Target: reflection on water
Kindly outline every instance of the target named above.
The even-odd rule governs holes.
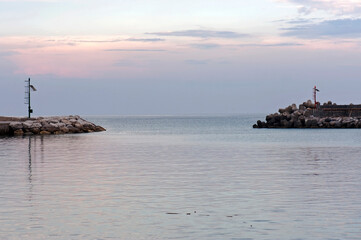
[[[190,127],[191,121],[185,119],[185,134],[168,133],[170,128],[161,129],[159,121],[155,123],[157,131],[153,135],[149,133],[150,126],[135,127],[131,119],[124,119],[128,123],[120,122],[107,127],[115,130],[106,133],[73,135],[14,138],[0,138],[0,239],[358,239],[361,234],[361,179],[360,172],[361,166],[359,145],[354,142],[348,146],[343,142],[332,141],[332,148],[318,142],[323,133],[308,131],[308,136],[317,135],[316,141],[309,137],[290,143],[274,141],[254,141],[264,134],[263,138],[271,137],[267,131],[250,131],[247,124],[242,124],[243,118],[239,121],[226,119],[223,124],[215,124],[212,119],[207,119],[208,129],[215,129],[212,136],[212,130],[200,130],[201,134]],[[296,131],[276,132],[273,137],[294,139],[302,137]],[[175,132],[182,132],[180,120],[161,119],[161,124],[166,123],[176,128]],[[325,137],[345,139],[348,132],[324,132]],[[119,133],[118,124],[127,129],[127,133]],[[247,132],[248,136],[239,137],[237,132]],[[206,128],[197,120],[194,126]],[[226,129],[224,136],[218,128]],[[147,133],[141,134],[145,128]]]
[[[28,146],[28,167],[29,171],[28,175],[29,185],[29,201],[33,200],[32,199],[32,190],[33,186],[32,183],[32,165],[31,144],[32,138],[30,137],[28,137],[29,141]]]

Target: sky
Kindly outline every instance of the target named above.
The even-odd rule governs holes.
[[[67,115],[71,114],[90,115],[208,115],[276,112],[279,108],[311,99],[314,85],[320,90],[318,98],[321,102],[331,101],[341,104],[361,104],[361,16],[361,0],[180,0],[0,0],[0,115],[25,116],[28,110],[24,102],[24,81],[29,78],[38,91],[32,93],[32,105],[35,115]]]

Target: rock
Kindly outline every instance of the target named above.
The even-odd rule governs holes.
[[[22,136],[24,133],[22,129],[19,129],[14,131],[14,136]]]
[[[282,127],[287,128],[291,128],[293,125],[293,120],[292,122],[285,119],[280,121],[282,122],[280,123]]]
[[[39,128],[39,130],[42,126],[42,124],[38,122],[34,122],[31,126],[31,128]]]
[[[106,131],[106,129],[100,126],[96,126],[95,131],[97,132]]]
[[[310,100],[306,100],[308,101],[304,104],[306,108],[313,108],[314,107],[314,103]]]
[[[257,122],[257,126],[261,128],[262,126],[262,121],[258,120]]]
[[[61,131],[65,133],[69,133],[69,129],[65,126],[63,127],[61,127],[60,130]]]
[[[297,128],[301,128],[302,126],[302,124],[300,120],[298,120],[294,122],[294,127]]]
[[[70,125],[68,126],[67,126],[69,133],[80,133],[81,131],[77,128],[71,125]]]
[[[349,123],[348,123],[346,127],[349,128],[356,128],[356,126],[355,122],[351,122]]]
[[[11,129],[15,131],[23,128],[23,124],[20,122],[11,122],[9,125]]]
[[[58,130],[57,126],[55,124],[47,123],[48,124],[44,124],[41,129],[42,131],[46,131],[52,133]]]
[[[288,114],[289,112],[289,114],[293,112],[292,107],[293,106],[288,106],[285,110]]]
[[[49,125],[55,128],[59,128],[58,122],[56,123],[54,123],[50,122]]]
[[[78,121],[76,119],[72,118],[68,120],[70,121],[69,122],[73,124],[74,124]]]
[[[274,118],[273,114],[270,114],[266,116],[266,121],[268,122],[272,119]]]
[[[71,125],[71,122],[67,119],[63,119],[59,121],[63,123],[66,125]]]
[[[341,128],[342,126],[342,125],[341,121],[332,121],[329,123],[331,127],[337,128]]]
[[[288,123],[289,122],[285,119],[283,119],[282,121],[281,119],[280,125],[281,123],[281,127],[287,127]]]
[[[30,128],[32,129],[28,129],[34,134],[39,134],[41,130],[39,129],[41,128]]]
[[[304,113],[305,118],[306,117],[310,117],[311,116],[313,112],[312,109],[309,108],[308,107]]]
[[[278,114],[274,114],[274,119],[275,123],[279,123],[281,120],[281,116]]]
[[[317,127],[318,125],[318,123],[317,119],[307,119],[305,123],[305,126],[308,128]]]
[[[305,116],[300,116],[299,119],[302,125],[305,126],[305,120],[306,120]]]
[[[30,120],[23,122],[23,128],[26,129],[30,129],[33,124],[33,121],[28,121]]]
[[[268,115],[266,116],[266,120],[267,124],[272,125],[275,123],[275,118],[273,114]]]
[[[60,122],[58,124],[59,129],[60,128],[66,127],[67,124]]]
[[[304,104],[300,104],[299,106],[299,110],[303,111],[307,109],[306,108]]]
[[[45,130],[39,132],[41,133],[38,134],[43,135],[50,135],[51,133],[47,131],[43,131]]]
[[[292,119],[292,115],[291,114],[287,114],[286,116],[286,120],[289,121]]]
[[[82,124],[81,124],[78,122],[77,122],[73,125],[76,129],[77,127],[80,131],[83,127]]]

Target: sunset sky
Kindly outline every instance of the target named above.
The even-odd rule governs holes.
[[[24,81],[30,76],[38,91],[33,94],[34,115],[80,114],[85,115],[158,115],[264,113],[272,112],[291,103],[300,103],[310,98],[314,84],[320,89],[319,98],[321,102],[331,100],[338,103],[361,103],[361,17],[361,0],[191,0],[174,1],[168,0],[0,0],[0,115],[26,115],[26,107],[23,102]]]

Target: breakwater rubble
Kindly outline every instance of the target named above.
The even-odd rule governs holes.
[[[52,117],[25,118],[4,117],[0,117],[0,135],[14,136],[33,135],[68,134],[71,133],[86,133],[106,131],[103,127],[94,124],[78,116],[56,116]]]
[[[315,104],[310,100],[301,104],[297,107],[295,103],[285,108],[280,108],[277,113],[267,115],[265,121],[258,120],[256,124],[253,125],[253,128],[361,128],[361,105],[338,105],[329,101],[320,106],[320,103]]]

